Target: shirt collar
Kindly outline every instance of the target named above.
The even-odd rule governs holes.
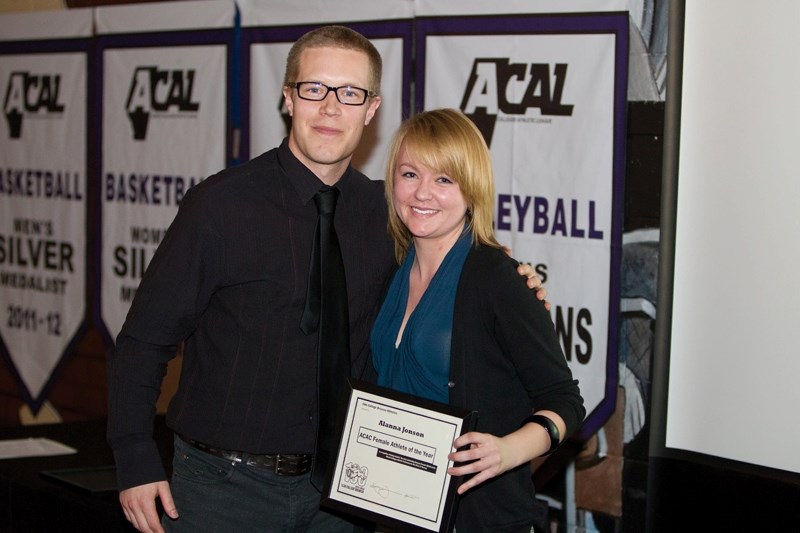
[[[315,194],[321,189],[325,187],[324,183],[309,169],[299,160],[295,156],[290,149],[287,136],[282,142],[278,149],[278,163],[281,168],[289,178],[289,180],[298,195],[304,204],[310,202]],[[346,195],[352,172],[352,165],[348,165],[344,173],[335,186],[340,190],[340,198]]]

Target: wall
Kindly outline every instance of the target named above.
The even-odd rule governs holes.
[[[61,0],[0,0],[0,13],[10,13],[32,11],[53,10],[62,9],[65,3]]]
[[[663,120],[663,103],[630,102],[628,112],[627,166],[624,224],[626,232],[642,228],[658,226],[659,216],[661,151]],[[56,371],[59,376],[48,399],[62,416],[65,421],[91,419],[105,416],[107,391],[105,380],[105,353],[108,348],[97,330],[89,327],[77,346],[74,354]],[[0,425],[19,425],[19,408],[23,405],[8,367],[1,366],[0,374]],[[551,299],[557,299],[557,295],[550,295]]]
[[[630,101],[628,105],[626,154],[626,174],[624,216],[624,232],[645,228],[658,228],[660,216],[661,167],[662,136],[664,107],[663,102]],[[106,353],[109,348],[98,331],[90,325],[80,339],[72,356],[66,359],[56,371],[57,379],[47,399],[64,422],[105,418],[107,397],[106,376]],[[638,531],[644,515],[647,460],[647,427],[644,427],[638,438],[624,447],[620,444],[612,449],[615,464],[614,475],[624,477],[610,480],[611,493],[605,506],[598,506],[595,520],[600,528],[619,531]],[[10,369],[0,365],[0,425],[16,425],[20,423],[19,412],[22,402]],[[180,362],[170,368],[164,393],[158,404],[162,412],[174,386]],[[72,0],[67,7],[86,7],[94,5],[125,3],[116,1],[85,2]],[[608,434],[619,434],[620,415],[611,422],[617,425]],[[590,474],[587,478],[593,483],[603,483]],[[0,11],[11,2],[0,0]],[[99,189],[100,184],[89,182],[89,188]],[[549,299],[558,301],[558,294],[551,294]],[[588,488],[584,485],[583,491],[596,490],[601,487]],[[622,513],[627,517],[623,524],[619,519]],[[87,284],[92,288],[95,284],[90,280]],[[657,87],[652,94],[659,94]],[[602,516],[610,509],[608,516]],[[650,79],[646,76],[637,79]]]

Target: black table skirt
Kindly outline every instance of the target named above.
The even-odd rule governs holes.
[[[79,450],[76,454],[55,456],[0,459],[0,532],[131,532],[136,530],[125,520],[115,489],[90,490],[54,481],[42,476],[41,472],[113,467],[113,455],[105,440],[106,420],[0,428],[0,440],[28,438],[49,438]],[[165,427],[163,415],[156,419],[155,435],[166,469],[170,471],[172,455],[172,433]]]

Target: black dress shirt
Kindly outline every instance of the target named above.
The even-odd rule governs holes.
[[[156,402],[168,361],[175,356],[177,344],[185,340],[184,358],[179,386],[167,412],[167,424],[178,433],[219,448],[256,453],[310,453],[314,451],[316,420],[316,333],[306,337],[299,329],[306,293],[309,262],[317,215],[312,197],[324,184],[293,156],[285,139],[282,145],[242,165],[225,170],[199,183],[185,195],[178,213],[144,275],[109,360],[109,404],[108,441],[115,453],[119,489],[166,479],[152,434]],[[353,376],[360,376],[369,359],[369,333],[379,305],[385,279],[394,265],[393,244],[386,231],[386,209],[382,181],[373,181],[350,167],[337,184],[341,194],[334,219],[343,252],[347,282]]]

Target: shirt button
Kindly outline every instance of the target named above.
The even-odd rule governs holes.
[[[450,387],[451,389],[455,387],[455,382],[451,381],[449,381],[447,385],[449,389]]]

